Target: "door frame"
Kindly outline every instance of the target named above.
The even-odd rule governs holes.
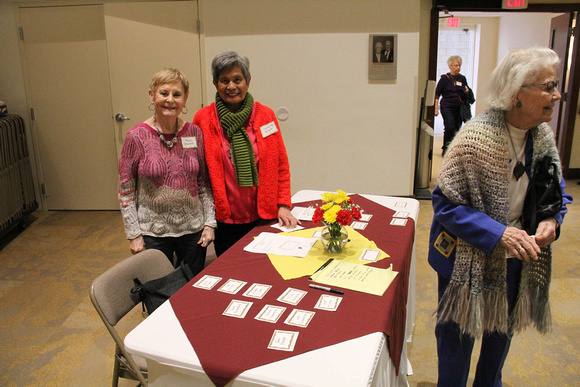
[[[560,131],[557,145],[560,155],[561,160],[563,177],[567,179],[573,179],[580,178],[580,169],[569,170],[572,146],[572,140],[575,128],[576,114],[578,103],[578,96],[580,89],[580,38],[578,20],[574,30],[575,37],[573,46],[569,70],[570,75],[568,84],[566,88],[567,99],[562,117],[563,121],[560,125]],[[441,9],[436,7],[431,8],[430,23],[429,65],[428,74],[428,79],[435,79],[436,75],[437,52],[438,46],[439,13]],[[576,12],[580,13],[580,4],[529,4],[525,12],[560,13],[572,13]],[[427,111],[427,121],[431,127],[434,123],[434,108],[430,107]],[[479,12],[521,12],[523,11],[493,10],[473,10]],[[459,10],[448,6],[447,11],[470,12],[463,9]]]

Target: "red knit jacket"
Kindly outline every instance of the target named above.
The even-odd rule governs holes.
[[[278,122],[272,109],[255,101],[253,108],[253,113],[249,123],[255,133],[259,153],[257,203],[258,216],[263,219],[275,219],[278,215],[278,205],[285,205],[291,207],[291,196],[290,175],[288,158]],[[212,104],[199,110],[194,117],[193,123],[201,128],[204,138],[206,162],[210,175],[216,211],[216,219],[222,222],[231,216],[230,204],[227,199],[221,147],[220,133],[222,129],[219,123],[216,106]],[[264,138],[259,128],[274,121],[279,131]]]

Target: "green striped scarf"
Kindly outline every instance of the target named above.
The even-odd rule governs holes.
[[[231,145],[231,157],[236,172],[237,184],[242,187],[251,187],[258,184],[258,175],[253,147],[244,125],[250,117],[252,112],[254,101],[252,95],[248,92],[241,108],[238,112],[234,113],[229,110],[219,95],[219,93],[216,93],[216,105],[220,123],[226,134]]]

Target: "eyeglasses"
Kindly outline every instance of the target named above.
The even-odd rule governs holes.
[[[549,81],[549,82],[538,84],[522,85],[522,87],[529,87],[534,86],[538,87],[542,86],[546,87],[545,91],[549,93],[553,93],[554,89],[558,88],[559,82],[560,81]]]

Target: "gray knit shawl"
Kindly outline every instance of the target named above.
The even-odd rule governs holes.
[[[490,256],[459,238],[452,277],[438,307],[438,322],[455,321],[460,327],[462,332],[476,338],[486,331],[510,332],[523,330],[532,322],[540,332],[545,333],[551,330],[551,316],[548,295],[551,272],[551,247],[542,248],[538,261],[523,262],[520,289],[516,306],[509,317],[506,290],[506,249],[498,242]],[[438,184],[445,196],[455,204],[471,207],[486,214],[502,224],[507,225],[509,213],[508,190],[510,176],[509,163],[508,135],[503,111],[491,109],[471,120],[457,133],[446,154],[438,178]],[[537,161],[548,154],[558,164],[558,174],[561,178],[561,168],[552,130],[545,123],[528,131],[533,140],[532,172]]]

